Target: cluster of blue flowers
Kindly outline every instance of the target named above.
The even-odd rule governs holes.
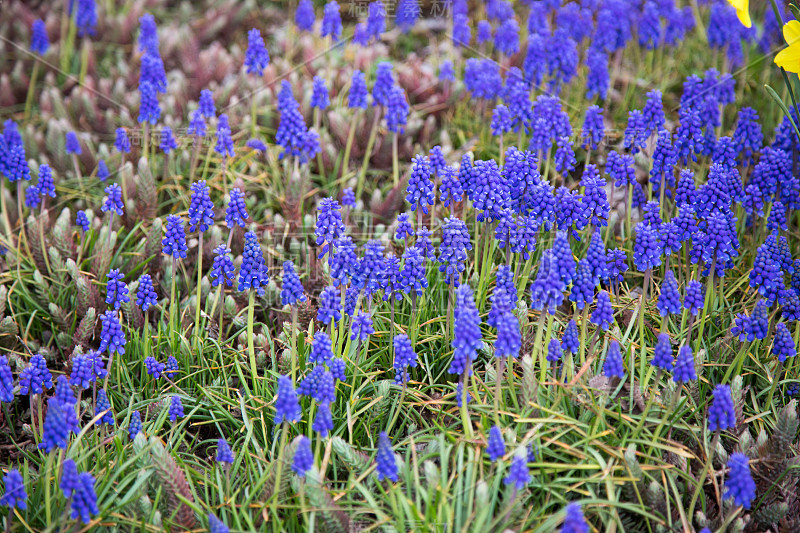
[[[498,368],[531,349],[525,333],[528,306],[540,316],[540,332],[531,350],[560,383],[579,353],[588,373],[601,372],[613,386],[635,370],[630,345],[620,346],[618,325],[627,320],[623,299],[632,295],[630,265],[645,275],[637,319],[653,306],[663,320],[653,343],[641,343],[659,377],[669,372],[677,387],[697,380],[702,351],[694,344],[726,295],[714,291],[743,264],[742,228],[749,228],[759,242],[747,280],[755,297],[738,311],[729,334],[738,341],[768,346],[781,365],[798,353],[789,325],[800,319],[800,266],[792,257],[791,227],[800,204],[800,180],[795,173],[797,144],[791,112],[768,146],[755,109],[740,107],[731,136],[722,135],[737,89],[732,74],[711,69],[684,79],[677,116],[667,120],[662,92],[649,90],[640,109],[629,109],[623,136],[618,142],[608,139],[613,67],[629,43],[646,50],[675,48],[700,17],[672,1],[528,2],[528,21],[518,20],[512,1],[489,0],[484,6],[485,20],[470,19],[466,1],[455,1],[452,10],[452,41],[461,50],[438,66],[446,89],[459,78],[500,147],[499,162],[469,153],[450,163],[448,147],[436,146],[413,157],[401,186],[409,211],[398,214],[389,239],[361,241],[349,232],[365,198],[349,187],[317,203],[314,240],[326,280],[316,288],[305,264],[284,259],[279,301],[292,313],[292,348],[284,353],[307,366],[277,379],[272,424],[286,427],[301,421],[306,407],[311,428],[322,440],[336,435],[337,393],[358,370],[358,352],[371,350],[374,336],[384,339],[382,299],[391,321],[389,351],[395,383],[406,391],[415,369],[427,363],[417,339],[416,310],[443,280],[453,312],[447,319],[448,373],[456,375],[455,402],[466,411],[473,365],[485,353],[498,358]],[[101,426],[116,426],[111,396],[98,382],[109,377],[101,353],[111,358],[126,354],[126,329],[163,306],[157,266],[148,272],[109,269],[95,352],[75,351],[68,374],[53,379],[44,356],[36,353],[18,375],[19,393],[47,408],[38,444],[46,453],[67,449],[72,435],[81,432],[81,392],[97,390],[92,412]],[[270,283],[267,257],[249,215],[243,190],[231,187],[225,212],[228,242],[215,242],[208,280],[220,291],[216,304],[225,315],[225,285],[250,294],[249,339],[252,356],[252,308]],[[279,157],[303,166],[304,180],[322,147],[320,133],[308,127],[300,102],[309,102],[316,119],[343,100],[333,93],[341,80],[314,75],[309,100],[294,97],[298,86],[283,78],[277,96]],[[171,283],[190,258],[198,257],[197,317],[201,316],[203,238],[213,238],[217,215],[209,179],[192,182],[189,202],[166,217],[161,253],[172,258]],[[417,97],[389,62],[379,62],[370,91],[367,72],[352,70],[346,104],[355,120],[371,112],[377,126],[381,117],[394,140],[413,126],[411,104]],[[138,122],[150,129],[162,120],[159,96],[168,90],[155,18],[147,13],[138,20]],[[203,89],[186,129],[197,144],[216,120],[214,150],[222,162],[222,179],[235,162],[235,115],[218,114],[211,90]],[[722,1],[709,2],[708,45],[725,53],[729,65],[742,64],[746,45],[760,36],[737,23],[737,10]],[[67,458],[59,484],[71,507],[71,516],[88,524],[99,512],[93,477]],[[344,32],[340,4],[332,0],[324,6],[319,24],[313,0],[300,0],[293,18],[297,29],[339,42]],[[32,180],[24,143],[16,123],[7,120],[0,136],[0,171],[12,184]],[[365,48],[385,39],[392,23],[384,1],[372,1],[353,28],[352,42]],[[730,455],[724,496],[748,510],[757,495],[746,455]],[[720,433],[743,423],[728,384],[717,384],[707,408],[708,431]],[[253,80],[263,77],[271,59],[260,29],[250,29],[242,66]],[[24,190],[29,211],[57,195],[55,165],[35,164],[37,182]],[[560,96],[580,72],[590,104],[576,132]],[[388,434],[381,432],[374,449],[377,479],[398,483],[399,467]],[[138,367],[158,384],[180,375],[179,359],[147,353]],[[109,213],[109,238],[116,217],[125,217],[130,192],[122,181],[106,185],[101,213]],[[98,21],[94,0],[70,1],[78,36],[94,36]],[[509,450],[510,467],[503,482],[517,492],[530,483],[529,454]],[[293,443],[292,472],[312,478],[316,458],[309,437],[301,435]],[[27,497],[21,474],[12,468],[5,476],[2,504],[24,510]],[[411,32],[422,13],[417,1],[398,0],[393,22],[403,33]],[[83,134],[66,132],[62,148],[74,163],[78,180],[83,152],[91,149]],[[487,432],[486,453],[494,464],[508,455],[500,421]],[[13,403],[16,386],[8,357],[0,357],[0,402]],[[579,504],[567,504],[562,532],[589,532]],[[33,22],[30,50],[43,57],[50,45],[44,20]],[[113,164],[124,162],[133,149],[125,127],[115,129]],[[181,395],[170,394],[164,414],[174,425],[186,415]],[[296,347],[297,316],[301,308],[317,320],[302,338],[305,353]],[[216,462],[229,469],[236,459],[226,439],[217,440]],[[163,125],[158,148],[167,156],[179,147],[171,128]],[[85,233],[100,225],[86,209],[76,213],[75,224]],[[766,20],[758,45],[772,47],[778,19]],[[396,307],[410,300],[412,318],[407,328],[395,322]],[[132,410],[126,431],[132,440],[143,430],[142,414]],[[104,183],[112,175],[105,160],[98,160],[95,176]],[[245,146],[266,153],[270,145],[253,136]],[[214,514],[208,516],[210,530],[228,530]],[[506,255],[492,280],[495,249]],[[464,58],[474,38],[482,57]],[[615,188],[624,189],[625,208],[618,209]],[[194,256],[185,223],[200,243]],[[669,324],[681,323],[680,339]],[[532,99],[536,86],[548,90]],[[519,146],[506,145],[516,133]]]

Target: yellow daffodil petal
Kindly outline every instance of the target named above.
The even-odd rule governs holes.
[[[776,55],[774,60],[775,64],[789,72],[800,73],[800,46],[796,46],[794,47],[789,47],[782,50]]]
[[[783,34],[788,46],[792,46],[800,43],[800,21],[795,20],[791,20],[784,25],[783,30]]]
[[[740,21],[745,27],[750,28],[752,24],[751,18],[749,12],[749,0],[728,0],[731,5],[736,9],[737,15]]]

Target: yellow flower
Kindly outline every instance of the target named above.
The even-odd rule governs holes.
[[[729,3],[736,9],[737,15],[740,21],[745,27],[750,28],[752,25],[752,23],[749,12],[749,0],[728,0]]]
[[[800,23],[796,20],[791,20],[784,25],[783,30],[783,34],[788,46],[779,52],[775,57],[774,61],[776,65],[783,68],[787,71],[795,73],[800,73]]]

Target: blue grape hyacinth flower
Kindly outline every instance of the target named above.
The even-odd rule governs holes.
[[[218,463],[232,464],[234,462],[235,458],[231,449],[227,441],[223,438],[219,438],[217,442],[217,452],[215,460]]]
[[[613,310],[608,292],[604,291],[600,291],[597,298],[597,304],[595,309],[590,316],[590,322],[605,330],[609,328],[614,321],[613,314]]]
[[[210,190],[204,179],[191,184],[191,191],[190,204],[188,210],[188,215],[190,227],[190,231],[194,232],[197,229],[201,234],[214,225],[214,205],[210,198]]]
[[[124,214],[124,206],[122,196],[122,190],[119,184],[111,184],[105,188],[106,197],[101,208],[101,212],[111,212],[121,216]]]
[[[318,433],[321,438],[326,438],[333,428],[333,421],[330,401],[326,400],[320,404],[311,428]]]
[[[356,341],[363,342],[367,340],[369,336],[375,333],[372,320],[370,316],[366,313],[361,311],[354,316],[351,326],[351,340]]]
[[[661,316],[664,317],[670,314],[679,314],[682,308],[681,301],[681,296],[678,288],[678,284],[673,271],[669,270],[661,284],[661,291],[656,306]]]
[[[677,383],[686,383],[697,379],[694,356],[692,352],[691,347],[687,345],[683,345],[679,350],[677,359],[673,371],[673,380]]]
[[[735,427],[736,423],[735,407],[731,395],[731,388],[727,385],[717,385],[714,389],[712,402],[709,408],[708,415],[708,423],[709,431],[723,431]]]
[[[255,28],[248,30],[248,46],[246,51],[244,64],[248,74],[254,74],[259,77],[263,75],[263,72],[269,63],[270,58],[263,39],[259,30]]]
[[[151,276],[148,274],[143,274],[139,279],[136,297],[136,302],[143,312],[147,312],[149,308],[155,306],[157,303],[157,297]]]
[[[162,254],[171,256],[175,259],[182,258],[186,258],[188,247],[186,241],[186,237],[183,220],[180,216],[170,214],[167,218],[165,233],[165,237],[162,241]]]
[[[145,358],[144,363],[146,371],[153,379],[159,379],[164,372],[166,365],[157,361],[153,356],[149,356]]]
[[[732,454],[728,462],[728,466],[730,470],[725,482],[725,492],[723,496],[725,499],[732,498],[735,505],[739,505],[746,509],[750,509],[751,503],[756,497],[756,484],[753,479],[750,469],[749,460],[746,455],[737,452]]]
[[[41,394],[45,391],[53,387],[52,375],[47,367],[46,359],[40,354],[35,354],[31,359],[29,365],[23,369],[19,376],[20,395],[35,394]]]
[[[324,5],[323,17],[321,27],[321,36],[324,37],[330,36],[333,41],[337,41],[340,39],[342,31],[342,23],[339,3],[333,0]]]
[[[101,182],[105,182],[110,175],[110,172],[107,165],[102,158],[98,163],[97,167],[96,176]]]
[[[335,199],[331,198],[324,198],[320,203],[317,209],[318,213],[315,230],[316,246],[322,246],[321,253],[317,256],[321,259],[329,250],[331,246],[341,235],[346,230],[340,213],[341,207]]]
[[[228,206],[226,209],[226,216],[225,218],[227,227],[232,230],[237,226],[244,228],[246,227],[246,221],[249,217],[244,200],[244,193],[238,188],[233,188],[230,192]]]
[[[125,354],[126,337],[116,314],[112,311],[106,311],[100,318],[102,325],[98,351],[108,351],[109,354],[118,353],[121,355]]]
[[[221,244],[213,250],[214,257],[211,269],[208,274],[212,287],[217,287],[224,283],[229,287],[232,286],[235,279],[235,268],[230,255],[231,251],[223,244]]]
[[[303,286],[297,273],[293,261],[285,261],[283,265],[283,285],[281,291],[281,301],[282,305],[295,305],[299,302],[304,302],[308,299],[305,294]]]
[[[115,421],[110,402],[105,389],[99,389],[97,393],[97,401],[96,405],[95,416],[103,413],[100,419],[100,424],[112,426],[115,424]]]
[[[673,367],[672,347],[669,337],[666,333],[660,333],[655,347],[653,360],[651,360],[651,364],[658,369],[670,371]]]
[[[492,462],[495,462],[505,454],[505,443],[502,434],[501,429],[495,425],[490,428],[486,452],[489,456]]]
[[[376,456],[376,468],[378,480],[388,479],[394,482],[398,482],[398,468],[396,463],[396,459],[386,432],[381,432],[379,436],[379,441],[378,450]]]
[[[305,435],[301,435],[297,441],[297,447],[293,458],[292,469],[298,476],[303,477],[314,466],[314,456],[311,448],[310,441]]]
[[[300,31],[312,31],[316,19],[315,16],[314,5],[312,0],[300,0],[295,13],[295,24]]]
[[[0,402],[9,403],[14,401],[14,384],[13,375],[7,359],[5,355],[0,356]]]
[[[220,154],[223,158],[223,160],[228,157],[233,157],[235,153],[228,118],[226,114],[221,114],[218,119],[216,133],[217,141],[214,148],[216,153]]]
[[[580,504],[572,502],[566,506],[564,522],[560,533],[589,533],[590,529],[584,518],[580,505]]]
[[[77,212],[76,221],[76,225],[81,228],[84,233],[90,229],[90,223],[86,214],[86,212],[81,210]]]
[[[454,350],[453,357],[448,372],[455,374],[463,374],[471,365],[483,343],[480,326],[481,322],[480,316],[476,307],[472,291],[468,285],[462,285],[457,288],[456,299],[454,334],[451,344]]]
[[[325,324],[329,324],[332,320],[335,325],[341,318],[341,299],[339,291],[334,286],[326,286],[323,290],[320,296],[320,304],[317,313],[317,320]]]
[[[268,272],[264,259],[263,252],[254,232],[247,232],[245,235],[245,246],[243,254],[243,259],[239,274],[237,290],[241,292],[250,289],[256,289],[259,294],[263,294],[263,287],[269,283]]]
[[[229,528],[218,518],[212,513],[209,513],[208,516],[209,529],[209,533],[229,533]]]
[[[182,403],[180,396],[176,395],[172,395],[170,399],[170,405],[168,409],[168,416],[170,421],[174,423],[179,418],[184,417],[184,411]]]
[[[82,150],[79,141],[75,132],[71,131],[66,133],[65,144],[65,150],[67,154],[76,155],[82,155]]]
[[[90,387],[91,383],[95,381],[95,376],[93,370],[93,359],[86,354],[75,354],[72,358],[72,371],[69,380],[70,385],[86,389]]]
[[[88,524],[92,521],[92,516],[96,516],[100,512],[97,506],[97,498],[95,488],[95,479],[89,472],[81,472],[78,477],[77,484],[70,500],[71,511],[70,516],[73,520],[79,518],[83,524]]]
[[[301,416],[301,410],[297,396],[291,379],[287,376],[280,376],[278,380],[277,397],[275,405],[276,412],[273,421],[276,425],[282,422],[293,423],[299,421]]]
[[[395,370],[395,382],[396,384],[405,386],[408,381],[408,367],[417,367],[417,354],[414,352],[409,337],[405,334],[395,335],[393,342],[395,355],[393,366]]]
[[[48,38],[45,22],[41,19],[38,19],[33,22],[31,32],[31,41],[30,48],[33,52],[43,56],[47,51],[50,45]]]
[[[520,490],[524,489],[530,481],[530,475],[526,457],[516,455],[512,461],[508,476],[503,480],[505,485],[513,485],[516,490]]]
[[[412,160],[411,172],[406,190],[406,200],[411,206],[411,210],[415,211],[419,206],[424,214],[428,214],[428,206],[433,206],[435,202],[434,183],[432,177],[432,171],[429,158],[426,156],[417,154]]]
[[[27,510],[27,500],[28,496],[25,488],[24,479],[17,469],[10,469],[3,477],[3,483],[4,491],[2,497],[0,497],[0,505],[6,506],[13,510],[15,508],[23,510]]]
[[[777,324],[773,345],[773,354],[776,355],[781,363],[785,362],[787,358],[796,357],[797,351],[795,343],[785,323],[781,322]]]
[[[39,449],[44,449],[48,454],[58,448],[63,450],[67,448],[69,436],[72,426],[68,417],[70,413],[75,417],[74,406],[62,403],[57,397],[51,397],[47,403],[47,411],[44,422],[42,437],[42,441],[39,445]]]
[[[115,309],[119,309],[122,304],[130,301],[129,294],[129,289],[123,280],[124,276],[120,273],[118,269],[111,269],[107,275],[106,296],[105,303],[111,306]]]
[[[143,431],[143,429],[140,412],[138,411],[133,411],[129,422],[128,431],[128,435],[130,440],[134,440],[136,436]]]
[[[312,108],[318,108],[322,110],[326,109],[330,104],[330,99],[328,90],[324,78],[318,76],[314,76],[313,80],[311,101],[310,104]]]
[[[612,340],[609,344],[603,368],[603,375],[609,378],[616,377],[621,379],[625,377],[625,372],[619,343],[615,340]]]
[[[114,143],[115,149],[121,153],[129,153],[131,150],[131,144],[126,132],[127,131],[123,128],[120,127],[115,130],[115,141]]]

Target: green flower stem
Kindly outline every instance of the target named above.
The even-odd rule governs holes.
[[[540,382],[543,383],[546,381],[547,377],[548,363],[546,357],[546,351],[545,347],[551,338],[554,319],[554,315],[549,313],[547,315],[547,321],[546,338],[542,341],[541,346],[541,357],[540,355],[541,363],[541,373]]]
[[[694,511],[697,500],[700,494],[703,490],[705,480],[712,466],[714,454],[720,438],[720,434],[718,431],[714,433],[710,448],[707,454],[707,461],[699,478],[696,484],[696,487],[691,500],[687,516],[694,516]]]
[[[199,349],[202,343],[201,336],[201,292],[203,256],[203,250],[204,234],[200,230],[199,237],[197,267],[196,301],[195,306],[195,334],[197,342],[197,346]]]
[[[494,405],[494,416],[496,424],[500,425],[500,416],[499,416],[502,375],[503,374],[505,358],[495,356],[496,360],[496,375]]]
[[[776,389],[778,383],[780,379],[781,371],[783,367],[783,363],[779,361],[776,361],[775,371],[774,372],[772,378],[766,405],[768,409],[771,409],[774,393]]]
[[[629,183],[627,187],[626,198],[626,212],[625,237],[628,240],[632,234],[632,203],[633,185]]]
[[[89,38],[84,37],[82,42],[81,57],[81,63],[79,77],[79,85],[84,86],[85,80],[88,70],[90,47],[91,42]]]
[[[387,434],[391,434],[393,428],[398,418],[403,404],[405,399],[406,393],[406,386],[405,383],[402,387],[400,395],[398,402],[394,406],[394,411],[392,417],[388,426],[386,430]]]
[[[540,364],[542,368],[540,381],[544,381],[546,374],[546,362],[544,358],[543,350],[540,350],[540,346],[544,327],[545,316],[547,312],[545,307],[540,312],[540,314],[537,326],[533,348],[532,361],[535,363],[541,351]]]
[[[219,307],[218,334],[218,339],[221,343],[223,336],[223,330],[224,308],[224,282],[221,282],[218,291],[217,301],[216,303]]]
[[[253,382],[253,392],[257,391],[258,385],[257,378],[258,380],[254,345],[253,322],[254,322],[255,290],[251,289],[249,296],[247,326],[247,332],[248,352],[251,375]]]
[[[40,67],[40,63],[38,58],[34,63],[31,73],[28,89],[25,102],[24,113],[24,117],[23,119],[26,123],[30,116],[30,112],[33,96],[36,86],[39,71]]]
[[[399,186],[399,159],[398,148],[399,136],[398,132],[394,132],[392,138],[392,147],[393,169],[393,184],[395,188]]]
[[[371,155],[377,135],[378,129],[380,124],[382,107],[376,106],[374,109],[374,115],[373,122],[364,156],[362,166],[359,175],[356,193],[356,198],[360,198],[363,193],[365,178]]]
[[[176,336],[177,330],[174,321],[179,311],[176,300],[176,288],[177,266],[175,256],[172,256],[171,288],[170,291],[170,311],[169,320],[170,338],[172,351],[173,355],[177,350]]]
[[[586,340],[587,336],[588,316],[588,305],[585,305],[581,313],[581,317],[580,322],[581,326],[580,331],[580,361],[581,365],[585,363],[586,357]]]
[[[257,133],[257,128],[256,105],[257,107],[256,100],[256,92],[254,91],[251,95],[251,107],[250,111],[251,127],[251,136],[255,137]]]
[[[644,317],[646,297],[650,283],[652,272],[650,268],[645,271],[643,286],[638,313],[638,326],[640,346],[639,376],[645,376],[646,351],[644,321]]]
[[[702,309],[700,322],[694,352],[696,353],[699,351],[702,340],[705,327],[705,323],[709,308],[714,297],[714,289],[713,276],[716,269],[716,257],[712,263],[711,272],[710,270],[711,277],[710,281],[707,285],[703,309]]]
[[[5,197],[5,178],[0,181],[0,211],[2,214],[4,224],[6,231],[5,236],[8,240],[8,244],[7,248],[11,248],[11,240],[12,230]],[[77,264],[80,264],[79,260]]]
[[[291,331],[291,373],[292,383],[295,383],[296,379],[298,362],[299,355],[297,351],[297,328],[298,314],[296,305],[291,305],[291,316],[292,320]]]
[[[52,470],[54,452],[47,453],[46,463],[44,471],[47,478],[45,480],[45,515],[47,524],[52,524],[51,517],[52,519],[51,504],[51,490],[50,492],[51,485],[49,477]],[[9,512],[9,518],[13,513]]]
[[[272,500],[273,506],[278,503],[279,498],[284,458],[284,453],[287,447],[286,445],[288,440],[289,424],[285,419],[281,426],[281,438],[278,453],[275,482],[273,486]],[[253,292],[251,289],[251,303]],[[273,509],[275,511],[274,506]]]
[[[361,117],[362,111],[359,109],[353,113],[349,127],[348,135],[345,147],[345,149],[341,165],[341,177],[344,178],[349,170],[349,164],[351,151],[359,118]],[[363,182],[359,181],[359,186],[363,186]]]
[[[670,401],[667,409],[662,416],[651,440],[654,442],[658,442],[661,431],[668,421],[671,423],[670,417],[674,412],[680,398],[681,387],[680,383],[674,382],[675,389],[670,398]]]
[[[314,130],[318,133],[320,132],[321,118],[321,114],[320,109],[315,107],[313,111],[313,118]],[[317,153],[318,175],[325,177],[325,172],[322,150],[320,149]]]
[[[470,365],[467,365],[462,376],[461,406],[460,410],[461,412],[462,426],[464,427],[465,435],[468,440],[472,438],[472,426],[467,407],[467,400],[469,377]]]

